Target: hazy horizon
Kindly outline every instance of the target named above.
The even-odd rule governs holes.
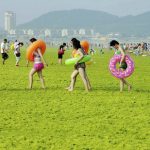
[[[136,15],[141,14],[145,12],[150,11],[150,1],[148,0],[136,1],[138,0],[112,0],[114,1],[106,0],[78,0],[74,1],[68,0],[50,0],[52,1],[46,0],[39,0],[35,2],[36,1],[26,0],[15,0],[11,1],[7,0],[1,0],[0,11],[0,22],[1,26],[3,26],[4,20],[4,12],[7,11],[12,11],[16,13],[17,17],[17,24],[21,24],[27,22],[44,14],[53,11],[65,10],[80,9],[87,9],[91,10],[102,11],[115,15],[119,16]],[[36,9],[34,6],[36,2]]]

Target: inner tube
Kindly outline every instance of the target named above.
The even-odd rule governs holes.
[[[127,65],[127,69],[125,70],[117,69],[116,67],[117,63],[119,63],[121,61],[122,55],[114,55],[114,57],[110,60],[109,69],[112,75],[116,77],[117,78],[121,79],[126,78],[130,76],[131,76],[134,71],[134,67],[135,69],[134,64],[134,63],[132,59],[127,55],[125,57],[125,61]]]
[[[34,42],[28,47],[26,55],[26,57],[28,61],[34,61],[33,52],[37,50],[38,49],[40,49],[43,56],[44,52],[45,54],[46,48],[46,43],[42,40],[38,40]]]
[[[66,60],[65,63],[67,65],[73,65],[80,59],[76,57],[77,58],[71,58]],[[85,55],[84,57],[80,62],[80,63],[87,62],[91,60],[91,56],[89,55]]]

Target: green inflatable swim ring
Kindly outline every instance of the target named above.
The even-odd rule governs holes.
[[[65,62],[66,65],[73,65],[80,59],[78,58],[69,58],[71,59],[67,59]],[[85,55],[84,57],[80,62],[80,63],[87,62],[91,60],[91,56],[89,55]]]

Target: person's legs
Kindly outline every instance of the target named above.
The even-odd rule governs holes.
[[[79,73],[79,71],[78,70],[74,70],[71,76],[71,82],[69,87],[68,88],[69,91],[73,91],[76,81],[76,78]]]
[[[58,60],[59,65],[60,64],[62,64],[62,59],[60,57]]]
[[[45,85],[44,80],[42,73],[42,69],[41,71],[38,71],[37,73],[40,79],[42,86],[43,89],[45,89]]]
[[[125,85],[126,84],[128,86],[128,90],[129,92],[132,88],[132,87],[125,79],[122,79]]]
[[[58,63],[61,64],[62,64],[62,60],[63,56],[59,54],[58,57]]]
[[[4,66],[6,60],[8,57],[7,53],[2,53],[2,57],[3,61],[2,62]]]
[[[18,66],[19,65],[20,57],[16,57],[16,66]]]
[[[29,74],[29,89],[32,89],[33,83],[33,76],[37,71],[33,68],[32,68]]]
[[[4,66],[5,63],[5,59],[3,57],[3,61],[2,62]]]
[[[92,86],[91,88],[91,84],[86,72],[87,71],[85,71],[87,83],[88,83],[88,89],[91,90]]]
[[[124,83],[123,79],[120,79],[120,92],[122,92],[124,88]]]
[[[125,79],[121,79],[120,82],[120,91],[122,92],[125,84],[126,85],[128,86],[128,90],[129,92],[132,88],[132,87]]]
[[[83,68],[79,68],[79,73],[81,77],[85,87],[86,92],[87,91],[89,91],[87,77],[86,76],[85,69]]]

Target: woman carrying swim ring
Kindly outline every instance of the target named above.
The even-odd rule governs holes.
[[[91,88],[90,82],[86,73],[86,66],[84,62],[82,63],[80,63],[84,57],[84,55],[86,55],[83,49],[81,48],[80,41],[76,40],[78,39],[73,38],[71,41],[72,44],[74,49],[76,50],[76,54],[80,56],[78,60],[74,66],[74,70],[71,76],[71,81],[70,85],[67,89],[68,91],[72,91],[74,90],[75,82],[76,84],[76,79],[78,75],[78,73],[81,77],[85,87],[86,92],[87,90],[88,92]]]
[[[114,40],[110,42],[110,46],[114,48],[115,50],[115,55],[122,55],[122,57],[120,63],[120,69],[123,71],[127,69],[127,63],[125,61],[125,53],[121,47],[120,46],[119,42],[115,40]],[[127,85],[128,86],[128,90],[130,91],[132,87],[124,78],[121,78],[120,81],[120,92],[122,92],[124,88],[124,85]]]
[[[44,67],[44,65],[48,66],[42,55],[41,51],[42,50],[38,48],[38,49],[33,52],[33,56],[34,60],[32,61],[34,61],[34,65],[29,74],[29,89],[32,89],[33,83],[33,76],[36,72],[37,73],[40,79],[42,86],[43,89],[45,89],[45,85],[42,73],[42,71]],[[37,41],[37,39],[33,38],[29,40],[31,41],[29,42],[33,43]],[[29,61],[28,62],[29,64]],[[28,67],[28,64],[27,65]]]

